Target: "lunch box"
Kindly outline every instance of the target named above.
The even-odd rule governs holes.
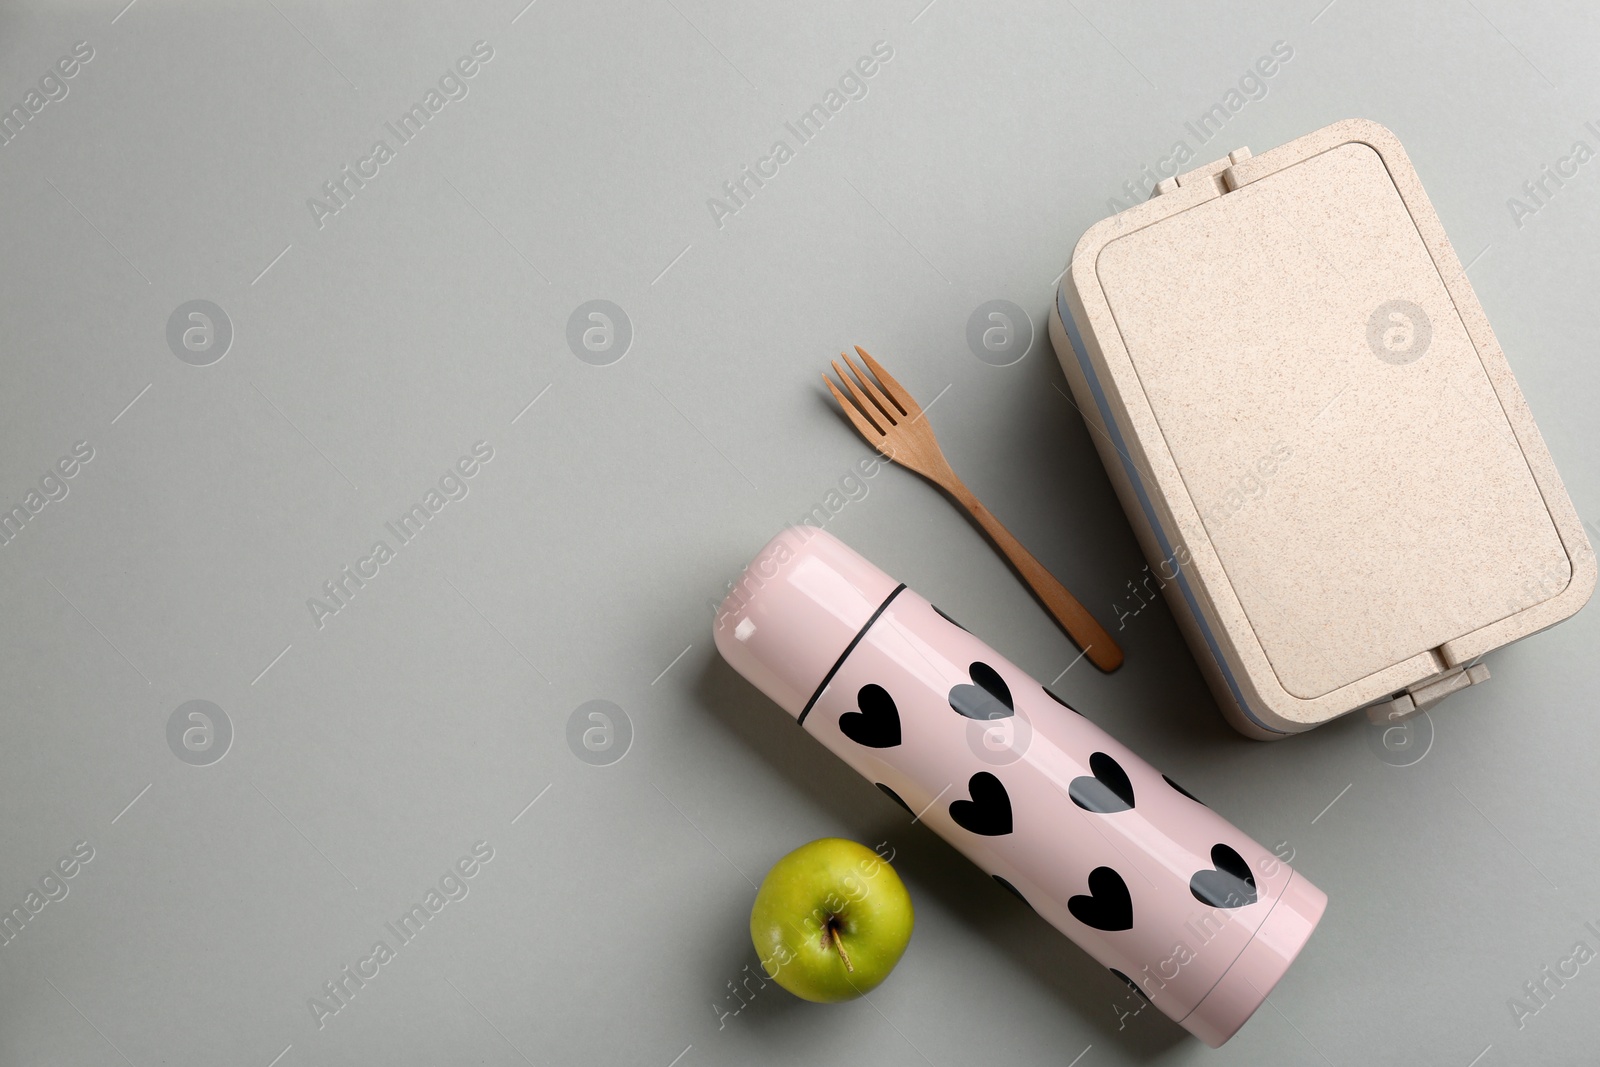
[[[1165,595],[1226,717],[1248,737],[1278,739],[1364,707],[1373,721],[1402,719],[1489,677],[1484,655],[1572,616],[1588,600],[1597,579],[1594,551],[1471,285],[1397,137],[1375,122],[1347,119],[1256,156],[1246,149],[1159,183],[1150,199],[1098,223],[1083,234],[1057,292],[1049,330],[1073,394],[1150,564],[1128,584],[1139,601]],[[1111,631],[1138,624],[1120,607]]]

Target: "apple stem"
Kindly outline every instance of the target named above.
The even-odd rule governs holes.
[[[823,941],[825,948],[830,940],[845,966],[847,971],[853,974],[854,968],[840,936],[840,924],[836,917],[830,917],[824,927]]]

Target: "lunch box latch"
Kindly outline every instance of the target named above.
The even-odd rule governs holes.
[[[1244,183],[1233,181],[1233,167],[1252,158],[1249,147],[1242,147],[1233,151],[1226,157],[1197,168],[1164,179],[1155,186],[1152,197],[1170,193],[1182,188],[1189,188],[1196,185],[1209,184],[1215,195],[1219,196],[1231,191]]]
[[[1486,664],[1477,663],[1456,668],[1418,683],[1386,700],[1371,705],[1366,709],[1369,721],[1376,724],[1382,724],[1398,722],[1424,711],[1453,693],[1488,680],[1491,675]]]

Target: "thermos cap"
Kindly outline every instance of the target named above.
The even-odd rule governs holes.
[[[801,717],[854,643],[902,586],[828,532],[808,526],[788,527],[770,541],[743,572],[719,608],[714,625],[714,639],[719,652],[729,664],[793,716]]]
[[[1213,988],[1180,1023],[1212,1048],[1220,1047],[1253,1015],[1288,969],[1313,932],[1325,911],[1328,899],[1325,893],[1296,871],[1292,876],[1275,905],[1244,949]]]

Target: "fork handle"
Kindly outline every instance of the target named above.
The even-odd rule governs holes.
[[[947,488],[955,499],[976,520],[1045,607],[1095,666],[1105,672],[1115,671],[1122,664],[1124,655],[1120,647],[1103,626],[1009,531],[952,473]]]

